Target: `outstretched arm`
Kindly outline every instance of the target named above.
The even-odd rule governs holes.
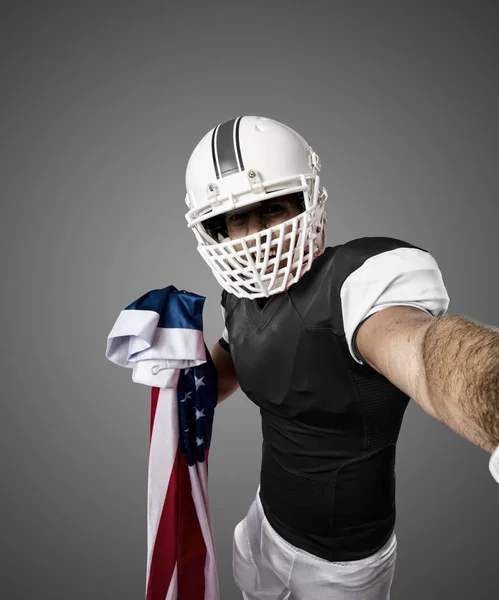
[[[463,317],[451,315],[436,318],[416,308],[401,306],[394,306],[382,310],[368,318],[359,328],[356,340],[358,350],[366,362],[414,400],[429,414],[469,441],[492,453],[499,444],[499,329],[477,323]]]

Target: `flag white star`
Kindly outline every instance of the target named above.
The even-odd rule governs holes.
[[[192,369],[191,368],[187,368],[186,370],[185,368],[185,373],[189,373]]]
[[[198,379],[195,375],[195,383],[196,389],[197,391],[199,387],[206,385],[204,382],[204,376]]]
[[[197,420],[202,417],[207,416],[204,413],[205,409],[199,410],[197,408],[195,409],[196,413],[196,420]]]
[[[186,392],[184,397],[181,401],[181,402],[185,402],[186,400],[191,399],[192,392]]]
[[[203,444],[204,444],[204,439],[202,438],[197,438],[196,436],[196,440],[197,446],[199,446]]]
[[[189,428],[188,428],[184,430],[184,432],[188,432],[189,430]]]

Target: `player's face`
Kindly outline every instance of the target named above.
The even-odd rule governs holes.
[[[298,215],[302,212],[299,200],[294,196],[281,196],[263,202],[256,206],[244,209],[240,209],[226,213],[225,218],[228,235],[233,240],[260,232],[261,231],[278,225]],[[286,253],[289,249],[290,243],[290,238],[283,241],[282,254]],[[272,238],[275,239],[279,237],[279,231],[272,232]],[[284,258],[280,263],[279,268],[285,267],[286,260]],[[286,234],[291,231],[291,224],[284,233]],[[236,250],[242,250],[242,246],[236,245]],[[251,241],[248,245],[250,247],[254,245]]]
[[[296,216],[302,212],[299,201],[293,196],[281,196],[261,203],[248,209],[240,209],[226,213],[226,225],[229,237],[232,240],[250,235],[280,224]],[[284,240],[282,252],[284,253],[288,251],[290,243],[290,239]],[[277,231],[272,234],[273,239],[278,238],[279,234]],[[236,247],[236,250],[241,250],[241,247]]]
[[[226,223],[227,229],[230,239],[235,239],[250,235],[279,224],[301,213],[301,208],[297,199],[293,196],[282,196],[268,200],[250,208],[236,210],[226,213]]]

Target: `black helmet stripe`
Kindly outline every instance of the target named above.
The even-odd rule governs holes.
[[[212,138],[212,153],[214,166],[217,179],[228,176],[234,173],[244,170],[239,141],[239,126],[242,116],[235,119],[231,119],[222,123],[215,128]]]
[[[230,175],[239,171],[234,143],[234,130],[236,119],[231,119],[221,124],[218,131],[216,145],[221,178]]]
[[[211,143],[212,153],[212,157],[217,180],[218,179],[220,178],[220,172],[217,158],[216,149],[216,143],[217,133],[220,126],[219,124],[214,130],[213,133]]]
[[[239,165],[240,171],[244,171],[244,166],[241,153],[239,138],[239,128],[242,117],[239,117],[236,121],[234,128],[234,145],[236,149],[238,163]]]

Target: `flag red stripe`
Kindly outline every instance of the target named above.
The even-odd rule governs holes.
[[[205,596],[205,576],[206,548],[192,496],[189,469],[187,455],[180,453],[180,488],[179,511],[178,564],[178,600],[203,600]]]
[[[151,564],[146,596],[146,600],[165,600],[177,560],[178,517],[179,481],[179,450],[177,450],[159,524],[151,560]]]
[[[151,390],[150,414],[150,444],[151,442],[154,422],[157,405],[159,396],[160,388],[156,387],[152,387]]]

